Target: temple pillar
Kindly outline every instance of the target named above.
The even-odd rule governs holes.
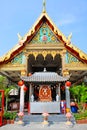
[[[61,52],[62,64],[62,75],[63,73],[63,72],[65,69],[65,62],[66,50],[64,50]],[[63,76],[64,76],[65,75],[63,75]]]
[[[28,114],[30,114],[30,105],[32,92],[32,84],[30,84],[29,89],[29,99],[28,110]]]
[[[24,111],[24,83],[20,88],[20,107],[19,111],[22,112]]]
[[[60,89],[60,84],[59,82],[58,92],[59,96],[59,100],[61,100],[61,96]]]
[[[66,108],[70,109],[70,94],[69,87],[67,86],[65,86],[65,90],[66,100]]]
[[[60,83],[59,86],[57,84],[56,89],[56,101],[60,101]]]

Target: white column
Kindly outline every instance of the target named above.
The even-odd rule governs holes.
[[[61,96],[60,89],[60,84],[59,82],[58,92],[59,96],[59,100],[61,100]]]
[[[24,85],[22,85],[20,89],[20,112],[23,112],[24,110]]]
[[[66,90],[65,88],[66,92],[66,108],[69,108],[70,110],[70,96],[69,87],[65,86]]]
[[[56,101],[58,101],[59,103],[60,99],[60,83],[59,86],[56,87]]]
[[[30,83],[29,88],[29,97],[28,110],[28,114],[32,113],[30,112],[31,110],[30,111],[31,105],[30,107],[31,103],[30,105],[31,99],[31,91],[32,85]]]
[[[29,94],[29,102],[31,102],[31,98],[32,92],[32,85],[30,83]]]

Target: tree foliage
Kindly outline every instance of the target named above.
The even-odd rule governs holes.
[[[8,83],[8,79],[4,76],[0,75],[0,89],[5,89],[6,88]]]
[[[74,99],[76,99],[78,103],[81,102],[85,103],[86,101],[87,103],[87,86],[83,83],[80,85],[72,86],[70,89],[70,91]]]
[[[70,92],[74,99],[76,99],[77,103],[81,105],[80,106],[82,107],[83,110],[84,108],[83,109],[84,105],[82,104],[87,103],[87,86],[83,83],[80,85],[73,86],[70,88]]]
[[[6,92],[4,93],[5,95],[5,104],[6,106],[5,107],[7,112],[8,101],[10,100],[9,97],[9,93],[11,89],[18,88],[16,87],[18,86],[14,85],[9,84],[9,83],[8,79],[4,76],[0,75],[0,89],[2,89]],[[1,98],[0,97],[0,99],[1,99]]]

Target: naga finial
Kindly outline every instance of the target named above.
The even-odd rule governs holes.
[[[17,34],[19,42],[22,38],[22,37],[18,32]]]
[[[46,11],[46,0],[43,0],[43,13],[47,12]]]
[[[68,37],[68,40],[71,40],[72,36],[72,33],[70,33]]]

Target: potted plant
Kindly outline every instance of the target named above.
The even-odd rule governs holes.
[[[5,121],[8,125],[10,122],[10,112],[6,111],[5,110],[3,117],[3,121]]]
[[[12,123],[13,124],[15,119],[17,115],[16,112],[11,112],[5,111],[3,117],[3,124],[8,124]]]
[[[10,120],[11,124],[14,124],[14,121],[17,115],[17,113],[15,112],[11,112],[10,115]]]

